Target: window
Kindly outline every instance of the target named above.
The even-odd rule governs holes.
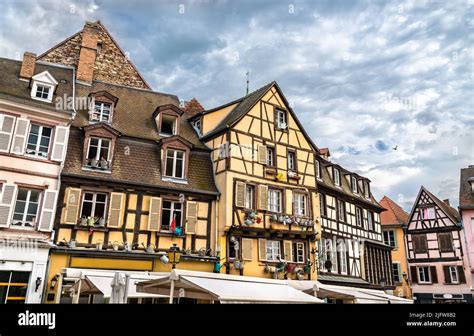
[[[317,178],[321,178],[321,174],[320,163],[317,159],[315,162],[316,176]]]
[[[40,99],[47,100],[48,100],[51,87],[49,86],[42,85],[38,84],[36,87],[36,90],[35,97]]]
[[[178,132],[176,132],[177,124],[178,117],[176,116],[166,114],[162,114],[161,117],[160,134],[169,135],[174,135]]]
[[[418,279],[418,283],[431,283],[431,278],[430,267],[428,266],[419,266],[421,267],[417,267]]]
[[[356,207],[356,225],[358,226],[362,226],[362,209],[358,207]]]
[[[388,231],[383,231],[383,233],[384,243],[392,247],[396,247],[396,238],[395,231],[391,230],[386,230]]]
[[[326,214],[326,210],[325,195],[323,194],[319,194],[319,198],[320,212],[322,216],[325,216]]]
[[[180,150],[171,149],[167,149],[166,160],[166,166],[165,175],[169,177],[180,178],[180,179],[184,178],[184,170],[185,166],[184,162],[185,158],[185,152]]]
[[[275,241],[267,240],[266,243],[266,257],[267,261],[279,261],[281,256],[280,243],[279,241]]]
[[[171,231],[172,226],[178,227],[182,227],[182,204],[178,202],[170,201],[165,201],[164,199],[162,209],[162,216],[161,229],[164,231]],[[173,220],[176,222],[173,224]]]
[[[438,233],[438,238],[439,250],[442,252],[453,252],[454,248],[453,249],[453,244],[452,233],[450,232],[446,232],[444,233]]]
[[[50,141],[52,133],[52,128],[35,124],[31,124],[30,130],[29,132],[27,145],[26,152],[28,154],[37,156],[47,158],[48,156]]]
[[[110,153],[110,140],[101,138],[91,137],[89,141],[89,146],[87,156],[87,160],[86,164],[90,166],[97,166],[100,161],[109,161]]]
[[[272,147],[267,147],[267,165],[271,167],[274,167],[275,165],[275,149]]]
[[[234,259],[239,258],[240,243],[239,238],[233,237],[233,236],[229,238],[229,247],[228,256],[230,259]]]
[[[413,246],[415,253],[426,253],[428,249],[427,244],[427,240],[426,235],[412,235],[412,240]]]
[[[293,252],[294,258],[294,262],[300,263],[304,263],[305,259],[305,254],[304,243],[300,242],[296,242],[295,244],[294,242],[294,254]]]
[[[246,184],[245,193],[245,208],[248,209],[255,209],[255,187],[252,185]]]
[[[351,188],[352,192],[357,193],[358,191],[357,181],[356,177],[352,176],[351,177]]]
[[[399,262],[395,262],[393,263],[392,264],[393,274],[393,278],[395,283],[401,283],[401,269],[400,264]]]
[[[282,211],[282,194],[281,190],[272,189],[268,189],[268,210],[272,212],[281,213]]]
[[[340,221],[345,222],[345,203],[343,201],[339,200],[337,201],[338,219]]]
[[[332,264],[331,267],[331,272],[337,273],[338,269],[338,265],[337,250],[336,246],[333,246],[333,241],[329,239],[325,239],[325,244],[326,260],[330,260]]]
[[[345,249],[346,248],[340,248],[339,252],[338,250],[339,258],[340,272],[343,274],[347,274],[348,268],[348,262],[347,253]],[[344,244],[342,244],[340,245],[344,246]]]
[[[200,136],[201,134],[201,118],[199,118],[195,120],[192,123],[192,125],[198,133]]]
[[[366,198],[370,198],[370,193],[369,184],[368,182],[364,182],[364,195]]]
[[[340,186],[341,185],[340,176],[340,171],[338,169],[334,168],[334,182],[336,186]]]
[[[38,207],[41,191],[33,189],[19,188],[15,205],[12,225],[16,227],[33,228],[35,227],[37,216],[38,211]]]
[[[296,172],[296,156],[295,152],[289,151],[287,155],[287,159],[288,169],[289,171]]]
[[[298,216],[307,216],[308,214],[307,200],[307,196],[308,195],[304,194],[295,193],[294,196],[295,215]]]
[[[0,304],[16,304],[25,303],[30,275],[30,272],[16,271],[11,271],[0,271]]]
[[[87,218],[89,217],[98,219],[102,218],[106,218],[107,194],[98,192],[85,192],[83,196],[82,205],[81,218]]]
[[[454,283],[455,284],[459,283],[458,269],[457,266],[449,266],[449,271],[450,279],[451,279],[450,283]]]
[[[435,219],[435,210],[432,206],[431,208],[424,208],[423,211],[423,219],[427,220],[431,219]]]
[[[111,104],[107,103],[101,102],[96,101],[94,104],[94,108],[91,114],[91,120],[93,121],[104,122],[109,123],[111,120]]]
[[[287,118],[286,113],[284,110],[276,109],[276,125],[278,129],[283,129],[281,130],[287,129]]]
[[[373,232],[374,228],[374,220],[373,216],[374,216],[372,212],[371,211],[367,211],[368,230],[372,230]]]

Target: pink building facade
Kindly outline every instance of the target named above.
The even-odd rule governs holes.
[[[49,249],[51,245],[59,184],[59,179],[65,155],[68,137],[69,125],[74,115],[74,107],[67,104],[58,104],[59,100],[74,96],[74,69],[36,61],[35,54],[25,53],[23,61],[0,59],[0,245],[0,303],[41,303],[47,268]]]
[[[413,297],[416,303],[457,303],[465,302],[472,303],[471,286],[472,282],[467,253],[465,235],[459,214],[455,209],[450,206],[448,200],[442,201],[423,187],[421,188],[409,217],[406,234],[407,256],[410,273],[410,281],[412,285]]]
[[[472,284],[474,283],[474,165],[472,165],[467,168],[461,169],[460,188],[459,208],[462,219],[465,232],[466,243],[471,281],[471,292],[474,296],[474,289]]]

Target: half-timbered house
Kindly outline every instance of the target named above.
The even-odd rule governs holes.
[[[190,119],[201,139],[211,149],[216,182],[221,194],[218,203],[218,243],[221,259],[225,267],[221,272],[253,276],[296,279],[316,279],[316,257],[315,242],[319,237],[319,203],[316,186],[314,162],[317,149],[305,131],[276,82],[272,82],[245,96],[221,106],[198,113]]]
[[[176,96],[152,91],[102,25],[97,23],[86,23],[83,30],[45,53],[39,58],[61,63],[73,62],[72,66],[76,67],[76,97],[85,100],[86,104],[77,108],[77,114],[71,126],[65,165],[61,175],[61,185],[55,223],[54,246],[51,251],[46,302],[103,302],[104,297],[76,289],[71,299],[69,289],[80,279],[65,277],[66,274],[81,274],[80,269],[95,270],[166,271],[172,268],[163,255],[175,244],[183,252],[179,268],[212,272],[216,261],[212,228],[215,212],[213,205],[218,192],[214,182],[209,149],[202,143],[187,120],[186,112],[179,108],[179,102]],[[122,74],[117,79],[115,73]]]
[[[346,169],[339,165],[329,160],[330,154],[328,148],[322,148],[316,159],[316,173],[321,213],[322,238],[319,244],[319,273],[318,280],[322,283],[345,286],[381,289],[394,289],[390,247],[383,242],[380,220],[380,214],[384,209],[374,198],[370,189],[370,180]]]
[[[472,302],[472,297],[470,291],[470,281],[469,266],[466,251],[464,232],[458,212],[450,206],[448,201],[441,201],[425,188],[421,187],[410,214],[408,222],[406,238],[407,242],[407,254],[412,284],[413,295],[416,303]]]

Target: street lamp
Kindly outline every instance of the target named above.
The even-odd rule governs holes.
[[[177,264],[180,262],[181,254],[182,254],[180,249],[179,248],[176,244],[173,244],[167,252],[167,254],[169,261],[172,265],[172,269],[175,269]]]

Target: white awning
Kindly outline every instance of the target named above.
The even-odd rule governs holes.
[[[323,301],[311,295],[306,294],[291,287],[286,281],[251,277],[179,270],[174,270],[163,279],[146,281],[137,284],[137,291],[165,295],[171,293],[171,286],[174,286],[173,297],[184,297],[217,301],[225,303],[323,303]]]
[[[409,304],[413,304],[412,300],[402,298],[388,294],[381,290],[367,289],[355,287],[323,284],[317,281],[300,281],[288,280],[289,285],[308,294],[312,294],[316,293],[317,297],[322,299],[326,298],[348,300],[354,303],[376,303]]]
[[[66,276],[69,275],[69,278],[79,278],[72,288],[76,291],[80,290],[81,293],[97,294],[103,294],[104,298],[110,298],[112,290],[111,283],[116,272],[127,273],[130,277],[128,291],[128,298],[158,298],[166,296],[144,293],[139,293],[136,289],[136,283],[146,281],[163,278],[163,276],[153,275],[142,272],[134,272],[102,270],[94,270],[68,269],[70,272],[66,272]]]

